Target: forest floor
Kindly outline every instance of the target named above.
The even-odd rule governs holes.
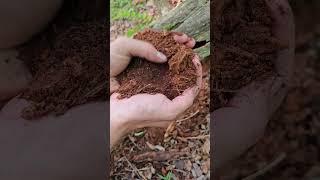
[[[195,179],[204,180],[210,178],[210,163],[209,108],[209,94],[208,83],[209,79],[208,72],[208,65],[204,64],[205,68],[203,75],[205,83],[194,105],[183,115],[177,119],[176,123],[170,125],[169,129],[151,128],[137,130],[128,135],[112,152],[111,175],[111,179]],[[137,24],[143,20],[139,17],[134,19],[124,18],[115,20],[111,18],[111,26],[110,31],[111,37],[111,41],[122,35],[131,37],[132,33],[141,30],[141,27],[136,28]],[[131,9],[131,11],[138,11],[152,17],[153,20],[159,17],[160,11],[153,3],[140,2],[145,6],[138,6],[135,8],[126,6],[121,9]],[[169,1],[170,8],[174,8],[181,1]],[[111,8],[111,15],[113,10]],[[146,23],[143,27],[148,25]]]
[[[296,23],[296,45],[295,72],[290,91],[280,108],[271,120],[262,139],[225,170],[219,178],[228,180],[249,179],[275,180],[290,179],[296,180],[311,178],[320,174],[320,73],[320,23],[316,23],[315,19],[320,19],[320,14],[313,5],[308,3],[297,6],[292,0]],[[116,179],[171,179],[170,177],[177,179],[204,179],[209,178],[210,170],[210,153],[208,104],[209,98],[208,86],[205,85],[193,107],[181,117],[175,125],[167,129],[148,129],[138,130],[128,135],[120,145],[113,150],[112,157],[112,167],[111,178]],[[133,28],[135,23],[127,20],[111,21],[111,39],[113,40],[120,35],[126,35],[128,29]],[[204,71],[204,79],[208,84],[208,71]],[[152,11],[156,16],[158,7],[151,7]],[[204,64],[204,69],[209,69],[208,65]]]

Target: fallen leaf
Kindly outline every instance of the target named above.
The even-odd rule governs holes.
[[[208,137],[202,147],[203,152],[208,155],[210,154],[210,141]]]

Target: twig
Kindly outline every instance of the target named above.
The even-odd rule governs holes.
[[[188,172],[178,169],[173,169],[176,171],[181,173],[186,174]]]
[[[131,163],[125,156],[124,158],[131,168],[132,168],[136,175],[137,175],[144,180],[147,180],[147,178],[142,174],[140,172],[136,167],[136,166]]]
[[[144,168],[138,169],[136,170],[141,171],[146,171],[150,169],[151,168],[145,167]],[[123,171],[130,172],[134,172],[134,170],[130,170],[126,169]],[[126,172],[125,174],[127,174]]]
[[[211,136],[209,135],[200,135],[202,136],[190,137],[178,137],[176,138],[183,141],[190,140],[201,139],[205,139]]]
[[[241,180],[253,180],[260,176],[261,176],[270,170],[277,165],[283,160],[286,158],[286,153],[282,152],[274,161],[264,167],[263,169],[259,170],[255,173]]]
[[[142,150],[134,141],[132,136],[130,135],[128,135],[128,138],[138,150]]]
[[[180,123],[189,119],[193,117],[199,113],[201,111],[197,110],[196,112],[185,118],[177,120],[177,123]]]
[[[170,135],[172,131],[173,133],[173,131],[176,127],[176,122],[175,121],[171,123],[170,123],[165,132],[164,136],[165,142],[170,140],[168,138]]]

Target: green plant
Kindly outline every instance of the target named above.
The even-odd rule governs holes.
[[[147,24],[137,24],[137,25],[133,27],[128,29],[126,35],[129,37],[131,37],[138,32],[144,29],[149,25]]]
[[[134,136],[137,137],[142,137],[145,133],[145,131],[142,131],[134,133]]]
[[[172,180],[173,178],[173,173],[171,171],[165,176],[161,176],[163,175],[158,174],[158,177],[162,180]]]
[[[127,20],[131,22],[134,26],[132,28],[128,29],[126,35],[129,37],[131,37],[136,33],[147,27],[153,20],[153,17],[148,15],[146,12],[140,12],[139,7],[140,9],[146,4],[138,4],[134,5],[132,0],[111,0],[111,21],[123,20]]]

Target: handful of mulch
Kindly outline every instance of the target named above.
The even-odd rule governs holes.
[[[21,98],[28,100],[32,104],[24,109],[22,113],[22,117],[29,120],[33,120],[49,114],[62,115],[74,106],[85,104],[92,101],[105,101],[107,98],[108,87],[107,80],[107,63],[106,59],[107,55],[107,33],[105,33],[107,27],[107,23],[103,21],[92,22],[76,24],[69,27],[58,34],[52,42],[44,38],[35,40],[21,49],[21,57],[30,69],[34,76],[33,80],[27,89],[22,93]]]
[[[236,91],[256,80],[263,79],[271,75],[276,73],[274,61],[277,57],[277,52],[284,47],[274,35],[272,31],[273,27],[273,21],[269,8],[264,0],[223,0],[213,2],[213,9],[211,15],[213,39],[213,55],[210,88],[212,92],[211,97],[211,110],[217,109],[225,105],[233,96]]]
[[[157,31],[149,29],[138,33],[133,37],[136,39],[146,41],[154,45],[157,50],[167,56],[168,62],[162,64],[154,63],[138,57],[133,58],[126,70],[119,75],[118,78],[120,84],[120,88],[116,92],[120,94],[119,98],[121,99],[130,97],[134,95],[143,93],[152,94],[162,93],[171,100],[180,95],[187,89],[196,85],[197,77],[197,73],[196,68],[192,60],[193,60],[195,54],[192,49],[175,41],[173,37],[177,33],[171,32]]]

